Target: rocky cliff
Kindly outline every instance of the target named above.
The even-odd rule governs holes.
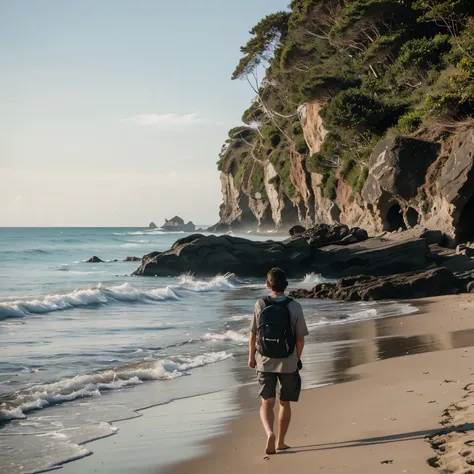
[[[250,33],[254,36],[242,49],[244,55],[233,77],[250,77],[256,64],[263,64],[271,51],[265,79],[256,89],[256,99],[242,118],[246,125],[231,130],[219,160],[223,198],[217,230],[286,230],[297,223],[307,227],[320,223],[340,223],[366,229],[371,235],[418,226],[442,230],[449,242],[474,240],[474,108],[474,7],[471,2],[411,2],[360,0],[353,2],[303,0],[292,2],[290,11],[267,16]],[[457,32],[435,21],[443,13],[456,21]]]

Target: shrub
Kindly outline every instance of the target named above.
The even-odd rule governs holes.
[[[397,66],[399,70],[421,69],[425,70],[440,66],[440,60],[442,55],[450,51],[451,47],[450,36],[438,34],[433,38],[424,37],[406,42],[401,48],[399,57],[397,61]]]
[[[370,132],[374,133],[378,133],[382,132],[388,128],[393,120],[393,110],[386,104],[368,94],[356,89],[350,89],[342,92],[329,102],[329,103],[321,112],[322,117],[330,130],[347,129],[352,129],[360,133]]]
[[[275,133],[271,135],[269,139],[270,143],[274,149],[275,148],[279,145],[279,144],[281,141],[281,135],[277,133]]]
[[[409,134],[415,132],[419,128],[422,123],[422,112],[418,110],[409,112],[402,116],[400,118],[397,125],[398,129],[404,134]]]
[[[368,174],[368,168],[352,162],[352,166],[346,173],[345,177],[345,181],[355,193],[360,193],[367,178]]]
[[[297,136],[303,134],[303,129],[301,123],[298,121],[293,124],[292,129],[293,135]]]
[[[291,180],[290,174],[291,166],[290,160],[288,158],[283,164],[279,172],[280,177],[281,179],[281,183],[286,193],[290,197],[294,197],[296,194],[296,189],[294,185]]]
[[[250,157],[246,156],[241,162],[238,170],[235,176],[234,177],[234,185],[236,189],[240,189],[242,185],[244,176]]]
[[[296,138],[295,143],[295,148],[296,152],[303,155],[303,154],[307,154],[309,151],[306,141],[303,135],[300,135]]]
[[[266,192],[264,180],[264,168],[260,163],[255,163],[253,167],[252,174],[250,180],[254,196],[258,191],[261,195],[262,199],[266,197]]]
[[[254,138],[257,131],[253,128],[245,126],[239,126],[231,129],[228,133],[229,138],[229,142],[235,148],[237,144],[240,146],[245,145],[245,142],[251,142]]]
[[[336,191],[338,182],[337,178],[333,172],[329,173],[323,174],[323,178],[321,184],[321,189],[323,197],[324,197],[332,201],[336,199]]]

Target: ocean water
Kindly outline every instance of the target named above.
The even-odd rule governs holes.
[[[146,407],[163,405],[200,394],[217,393],[252,381],[253,373],[233,370],[246,364],[247,329],[255,300],[266,293],[264,280],[245,280],[232,275],[217,275],[211,279],[197,279],[189,275],[170,278],[131,277],[140,262],[123,262],[124,258],[168,249],[182,235],[145,229],[112,228],[0,228],[0,471],[4,474],[23,472],[39,472],[91,454],[86,442],[115,434],[115,422],[139,416],[138,411]],[[380,304],[303,301],[307,321],[311,334],[326,333],[327,328],[412,312],[415,308],[401,303]],[[306,381],[308,387],[333,382],[329,371],[323,369],[332,358],[331,342],[319,340],[311,352],[315,369]],[[310,287],[325,278],[321,275],[308,274],[302,281],[291,281],[291,287]],[[87,258],[98,255],[105,263],[86,263]]]

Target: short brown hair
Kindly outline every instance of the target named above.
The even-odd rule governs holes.
[[[281,268],[275,267],[270,270],[267,274],[267,280],[272,290],[276,292],[284,292],[288,285],[285,272]]]

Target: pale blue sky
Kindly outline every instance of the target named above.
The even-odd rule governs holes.
[[[119,226],[140,226],[178,214],[202,224],[217,222],[221,194],[216,162],[229,128],[239,124],[242,113],[250,103],[252,91],[244,81],[230,81],[231,74],[240,57],[239,47],[249,39],[248,30],[266,14],[285,9],[290,0],[180,0],[0,0],[0,226],[38,225]]]

